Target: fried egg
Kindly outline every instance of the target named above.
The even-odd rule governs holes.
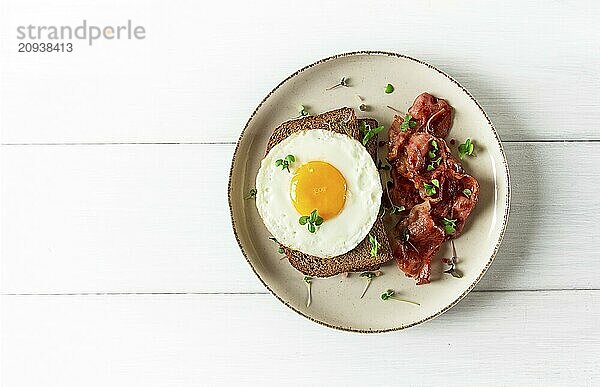
[[[367,236],[378,216],[383,191],[378,171],[370,155],[361,143],[346,135],[327,130],[316,129],[297,132],[291,135],[272,148],[262,161],[256,179],[256,203],[258,211],[268,231],[283,245],[307,254],[325,258],[341,255],[353,249]],[[309,231],[309,224],[300,224],[300,217],[309,216],[315,210],[323,220],[314,233]],[[289,154],[295,160],[287,165],[283,162]]]

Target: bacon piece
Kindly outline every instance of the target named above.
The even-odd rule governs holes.
[[[400,155],[400,151],[404,146],[412,135],[421,129],[419,125],[412,127],[408,127],[404,132],[401,127],[401,126],[404,121],[403,117],[399,115],[396,115],[393,120],[389,130],[389,150],[387,158],[390,161],[394,161]]]
[[[444,140],[433,136],[427,133],[420,132],[411,136],[402,154],[393,164],[393,169],[396,173],[393,177],[400,175],[411,180],[423,200],[429,200],[433,203],[440,201],[443,196],[443,192],[445,188],[444,183],[448,176],[447,171],[462,172],[462,167],[452,155]],[[436,193],[433,195],[428,195],[424,184],[432,184],[432,180],[437,180],[441,186],[436,188]],[[431,145],[434,140],[437,144],[436,158],[429,157],[429,152],[435,148]],[[436,168],[430,171],[426,170],[428,165],[432,165]],[[435,159],[440,161],[432,164]]]
[[[388,187],[389,198],[394,205],[399,206],[403,206],[407,212],[414,206],[422,201],[418,191],[414,186],[413,182],[399,173],[397,169],[391,169],[391,176],[393,183],[392,185]]]
[[[420,126],[424,127],[426,131],[438,137],[446,137],[450,129],[452,122],[452,108],[445,99],[439,99],[428,93],[423,93],[417,97],[409,110],[409,114],[419,122]]]
[[[445,239],[445,233],[440,227],[436,225],[430,213],[431,207],[429,200],[414,206],[411,210],[407,218],[397,224],[395,228],[395,234],[400,237],[395,239],[395,244],[393,254],[396,260],[397,265],[408,277],[415,278],[418,284],[425,284],[430,282],[431,263],[432,259],[439,250]],[[404,238],[408,234],[408,241]]]
[[[432,213],[438,224],[442,224],[443,217],[444,218],[457,220],[454,233],[446,236],[446,240],[456,238],[461,235],[466,221],[477,203],[479,192],[479,185],[476,179],[467,174],[459,174],[448,171],[445,173],[451,175],[445,179],[443,198],[432,206]],[[462,191],[469,188],[471,194],[468,198]]]

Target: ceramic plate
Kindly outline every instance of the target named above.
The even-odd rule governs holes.
[[[234,232],[241,249],[252,269],[269,291],[290,308],[313,321],[333,328],[362,332],[381,332],[406,328],[434,318],[452,307],[472,289],[489,267],[500,244],[508,218],[510,193],[508,166],[498,135],[482,108],[460,84],[443,72],[421,61],[400,54],[367,51],[342,54],[327,58],[305,67],[288,77],[266,96],[249,119],[238,142],[232,163],[229,185],[229,201]],[[457,145],[470,137],[476,144],[477,156],[464,161],[465,170],[477,178],[481,186],[479,202],[468,221],[463,234],[455,242],[463,278],[455,278],[444,273],[439,257],[450,256],[450,244],[446,243],[434,261],[431,284],[417,286],[398,269],[393,262],[382,267],[383,275],[373,280],[364,298],[359,298],[366,281],[357,274],[312,280],[312,305],[306,307],[307,291],[302,274],[294,269],[279,253],[257,212],[254,200],[244,200],[244,196],[255,184],[255,178],[270,135],[279,124],[298,115],[298,105],[304,105],[312,115],[345,106],[354,107],[359,117],[373,117],[388,128],[395,113],[386,104],[406,112],[416,96],[425,91],[448,100],[454,109],[453,126],[447,139],[457,139],[451,149],[456,154]],[[380,295],[387,289],[393,289],[405,298],[419,302],[420,306],[381,300]],[[350,87],[342,87],[329,91],[324,90],[337,83],[343,77],[349,78]],[[357,93],[369,107],[369,112],[359,112]],[[394,93],[386,94],[384,89],[388,82],[396,87]]]

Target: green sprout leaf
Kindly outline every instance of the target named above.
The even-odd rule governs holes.
[[[427,196],[431,196],[435,194],[436,192],[436,191],[435,187],[431,184],[425,183],[424,181],[423,185]]]
[[[361,121],[359,128],[359,129],[363,135],[366,135],[370,129],[370,125],[365,122],[366,121]]]
[[[307,109],[304,105],[299,105],[298,110],[298,112],[299,116],[295,118],[299,118],[309,116],[310,114]]]
[[[325,89],[327,91],[340,87],[349,87],[348,80],[350,79],[346,77],[342,77],[339,83],[330,87]]]
[[[454,234],[456,230],[456,225],[457,219],[451,219],[443,218],[442,221],[442,223],[444,227],[445,232],[448,234]]]
[[[461,144],[458,146],[459,156],[462,161],[466,155],[474,157],[477,155],[474,152],[474,144],[471,140],[470,138],[467,138],[465,142],[466,143]]]
[[[323,218],[319,216],[317,210],[315,209],[307,216],[301,216],[299,219],[299,224],[303,226],[307,224],[308,231],[311,233],[315,233],[317,229],[317,227],[322,225],[324,220],[323,219]]]
[[[440,185],[438,180],[436,179],[432,179],[431,184],[427,183],[424,182],[423,185],[427,196],[431,196],[437,193],[436,188],[437,187],[438,189]]]
[[[363,140],[362,141],[363,145],[365,145],[376,135],[382,132],[385,128],[384,126],[379,126],[375,128],[370,128],[364,136]]]
[[[255,188],[251,188],[248,193],[244,198],[245,199],[255,198],[257,193],[257,189]]]
[[[418,306],[420,306],[420,304],[416,302],[400,298],[397,297],[394,290],[390,289],[387,290],[380,295],[381,299],[385,301],[390,300],[394,300],[403,302]]]
[[[360,297],[362,299],[364,296],[371,283],[372,279],[384,274],[379,270],[375,272],[364,272],[360,274],[360,278],[361,277],[368,279],[363,290]]]
[[[430,164],[427,165],[427,171],[433,171],[438,165],[439,167],[442,158],[438,156],[436,152],[440,149],[438,149],[438,144],[436,140],[432,140],[431,143],[431,149],[428,153],[428,158],[433,159]]]
[[[413,116],[407,113],[404,117],[403,119],[403,123],[401,125],[401,131],[405,132],[410,128],[412,128],[416,126],[417,124],[417,122],[412,120]]]
[[[397,206],[393,204],[392,205],[391,209],[390,214],[395,215],[393,214],[398,214],[405,210],[406,208],[403,206]]]
[[[294,163],[296,159],[293,155],[288,155],[283,159],[278,159],[274,162],[276,167],[281,167],[282,170],[286,170],[286,168],[288,172],[290,172],[289,167],[292,163]]]
[[[389,289],[380,295],[382,300],[387,300],[391,298],[394,294],[395,292],[393,290]]]
[[[468,198],[471,198],[472,192],[471,190],[467,188],[462,191],[464,195]]]
[[[393,93],[394,89],[394,86],[393,85],[388,83],[385,88],[385,92],[386,94],[390,94]]]
[[[376,257],[378,253],[378,250],[381,245],[380,244],[377,240],[375,236],[373,234],[369,233],[368,238],[369,236],[369,241],[371,245],[371,249],[370,252],[371,256]]]
[[[270,237],[268,238],[278,244],[278,253],[283,254],[285,253],[283,246],[278,242],[276,238],[272,237]]]

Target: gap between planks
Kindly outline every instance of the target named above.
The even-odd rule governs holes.
[[[269,295],[270,293],[266,291],[260,292],[83,292],[61,293],[3,293],[2,296],[119,296],[142,295],[226,295]],[[480,290],[472,290],[471,293],[526,293],[541,292],[545,293],[562,292],[593,292],[600,291],[600,289],[594,288],[556,288],[554,289],[502,289]]]

